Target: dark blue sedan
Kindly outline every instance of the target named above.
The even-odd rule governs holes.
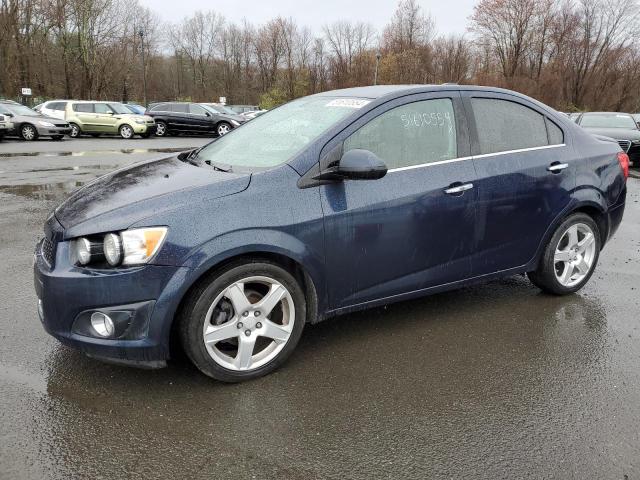
[[[565,116],[521,94],[489,87],[426,86],[380,86],[334,91],[299,99],[269,112],[200,149],[114,171],[79,189],[50,215],[35,255],[35,283],[43,327],[57,339],[95,358],[148,367],[164,366],[169,356],[172,337],[179,341],[189,357],[204,374],[230,383],[264,375],[283,363],[298,343],[304,326],[340,314],[525,272],[536,286],[553,294],[570,294],[582,288],[594,272],[600,252],[622,221],[629,161],[615,141],[590,135]]]

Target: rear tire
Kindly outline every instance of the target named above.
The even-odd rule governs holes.
[[[532,283],[547,293],[558,295],[564,295],[573,293],[581,289],[590,279],[598,262],[601,245],[600,232],[595,222],[588,214],[578,213],[570,216],[557,228],[545,249],[537,269],[527,274]]]
[[[156,136],[161,137],[167,136],[168,134],[167,125],[165,122],[161,121],[157,121],[156,124]]]
[[[306,307],[305,296],[299,284],[291,274],[279,266],[263,261],[249,261],[230,265],[224,270],[208,276],[189,294],[178,318],[180,337],[184,351],[196,367],[204,374],[223,382],[238,382],[263,376],[278,368],[289,356],[295,348],[302,334],[306,317]]]
[[[70,123],[70,126],[71,130],[69,134],[70,139],[71,138],[76,138],[80,137],[81,133],[82,133],[80,128],[77,124],[73,123]]]

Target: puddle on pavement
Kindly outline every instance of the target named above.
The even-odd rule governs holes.
[[[70,181],[66,182],[61,182],[36,185],[22,185],[0,186],[0,193],[5,193],[38,200],[60,200],[66,197],[72,191],[80,187],[86,183],[81,181]]]
[[[0,153],[0,157],[4,158],[21,157],[31,157],[35,156],[50,157],[65,157],[69,156],[74,157],[80,157],[98,155],[121,154],[133,154],[156,153],[175,153],[193,149],[198,147],[182,147],[178,148],[137,148],[89,151],[69,152],[21,152]]]

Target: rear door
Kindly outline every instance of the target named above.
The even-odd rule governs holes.
[[[348,181],[320,186],[325,223],[326,263],[329,300],[333,310],[420,290],[464,279],[470,275],[475,222],[476,191],[474,187],[475,173],[469,154],[469,137],[459,92],[442,93],[413,95],[394,100],[378,107],[354,123],[325,147],[323,152],[332,152],[341,148],[344,152],[358,148],[374,152],[387,164],[389,171],[383,179],[368,181]]]
[[[172,130],[187,131],[193,131],[191,123],[188,112],[188,104],[184,103],[172,103],[169,108],[171,112],[168,119],[169,128]]]
[[[478,177],[476,181],[478,200],[477,208],[478,242],[474,259],[474,276],[486,274],[523,266],[532,260],[548,227],[569,205],[576,182],[576,158],[567,133],[544,110],[522,98],[506,94],[469,91],[464,93],[465,105],[469,113],[475,169]]]
[[[87,133],[97,132],[96,120],[94,110],[94,103],[75,103],[71,106],[75,113],[75,115],[81,124],[80,127],[83,132],[89,132]]]

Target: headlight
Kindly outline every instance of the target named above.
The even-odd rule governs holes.
[[[47,127],[54,127],[54,124],[51,123],[46,121],[38,121],[38,123],[40,126]]]
[[[135,123],[141,124],[145,124],[146,123],[144,119],[134,119]]]
[[[73,240],[71,248],[72,263],[84,266],[91,264],[98,266],[101,262],[104,268],[104,262],[113,267],[120,265],[125,266],[139,265],[147,263],[153,258],[160,249],[166,237],[168,229],[164,227],[151,227],[124,231],[116,233],[110,233],[103,236],[96,235],[89,238],[84,237]]]
[[[100,245],[95,242],[93,242],[87,238],[82,237],[77,239],[72,242],[71,250],[73,257],[73,263],[77,263],[83,266],[89,264],[92,260],[100,256],[101,252]]]
[[[103,245],[103,249],[105,258],[109,264],[109,265],[114,266],[118,265],[122,259],[122,242],[119,235],[112,233],[105,235]]]
[[[239,122],[235,120],[231,120],[231,123],[235,126],[239,126],[240,124]]]

